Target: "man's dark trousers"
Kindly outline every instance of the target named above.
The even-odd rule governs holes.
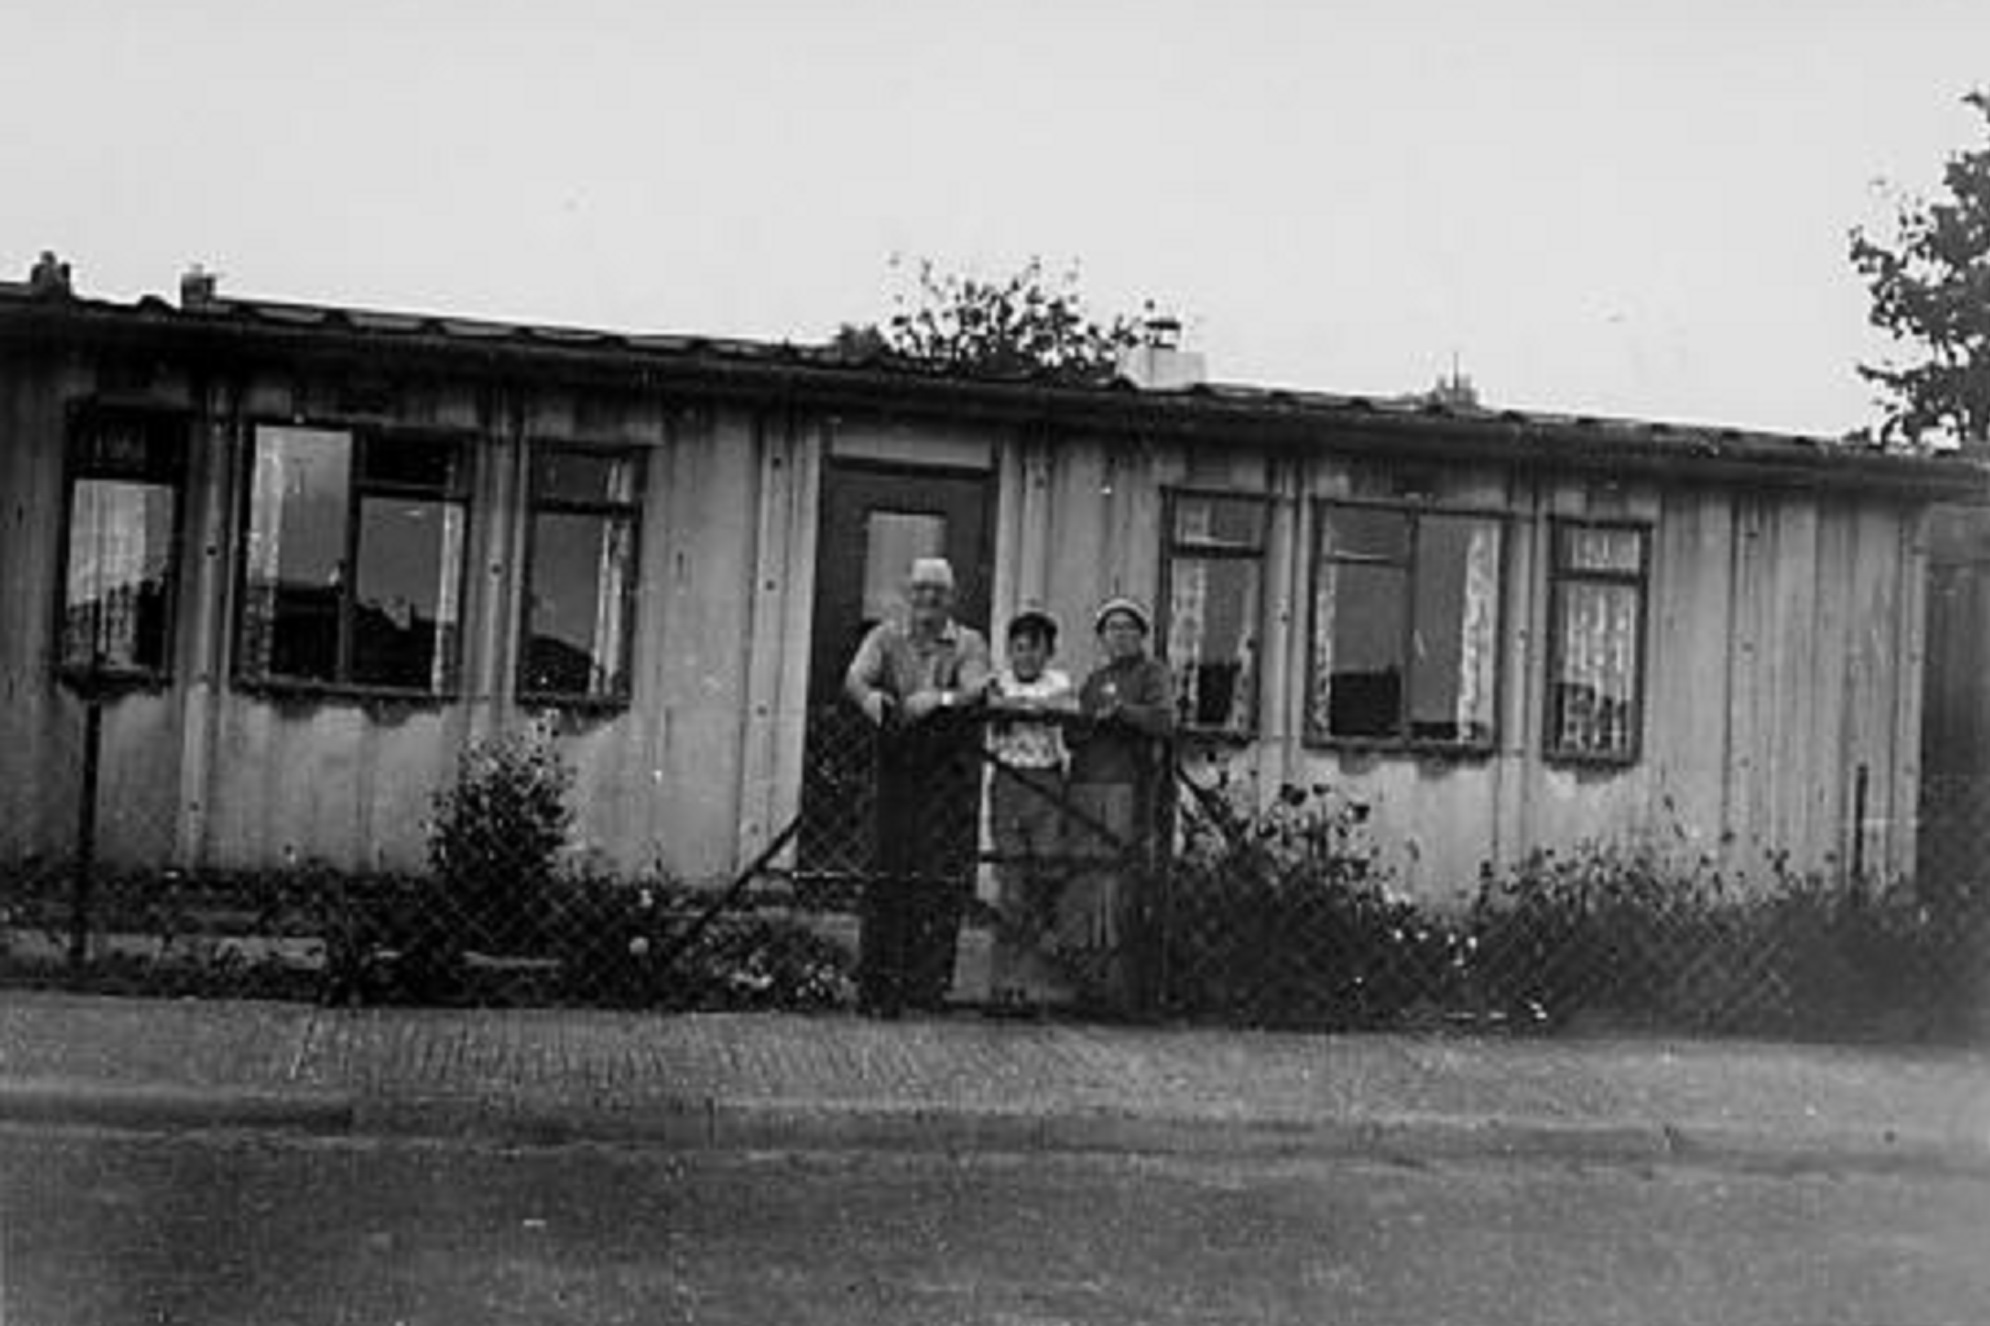
[[[977,768],[971,744],[979,736],[976,725],[948,716],[937,716],[914,728],[887,729],[878,736],[874,855],[863,897],[858,978],[861,1003],[875,1012],[894,1013],[906,1007],[938,1009],[951,988],[965,896],[971,882],[978,833]]]

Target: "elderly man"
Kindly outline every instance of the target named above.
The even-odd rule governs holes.
[[[882,622],[866,635],[846,674],[845,691],[878,730],[877,805],[873,866],[862,903],[858,985],[863,1008],[889,1017],[906,1008],[939,1009],[951,984],[964,897],[971,884],[977,827],[978,766],[971,745],[973,728],[955,720],[980,700],[990,677],[989,650],[982,635],[952,618],[955,589],[952,567],[941,557],[915,560],[906,587],[906,620]]]

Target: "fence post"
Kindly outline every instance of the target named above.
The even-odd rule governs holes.
[[[68,961],[72,970],[80,970],[88,963],[93,889],[99,772],[102,732],[101,696],[96,685],[91,682],[80,691],[84,704],[84,732],[75,854],[75,874],[72,884],[71,910]]]
[[[1152,784],[1148,834],[1148,876],[1155,895],[1150,901],[1148,933],[1144,942],[1148,960],[1140,992],[1142,1004],[1139,1013],[1151,1020],[1164,1015],[1171,1004],[1172,988],[1171,956],[1174,936],[1174,873],[1176,850],[1177,747],[1170,738],[1157,739],[1156,766],[1151,772]]]

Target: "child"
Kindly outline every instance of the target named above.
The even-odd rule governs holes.
[[[991,833],[997,857],[997,925],[992,959],[991,1012],[1033,1013],[1040,997],[1031,988],[1043,984],[1039,942],[1055,900],[1048,896],[1061,843],[1062,796],[1067,755],[1062,730],[1054,721],[1031,720],[1028,715],[1076,711],[1078,698],[1068,675],[1047,665],[1055,652],[1057,625],[1046,613],[1031,610],[1017,615],[1006,631],[1008,663],[990,687],[989,749],[995,760],[989,790]]]

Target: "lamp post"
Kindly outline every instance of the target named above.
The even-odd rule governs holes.
[[[72,885],[68,962],[73,971],[80,971],[88,962],[93,886],[99,774],[102,733],[101,639],[94,639],[90,669],[72,683],[84,705],[84,729],[75,856],[75,874]]]

